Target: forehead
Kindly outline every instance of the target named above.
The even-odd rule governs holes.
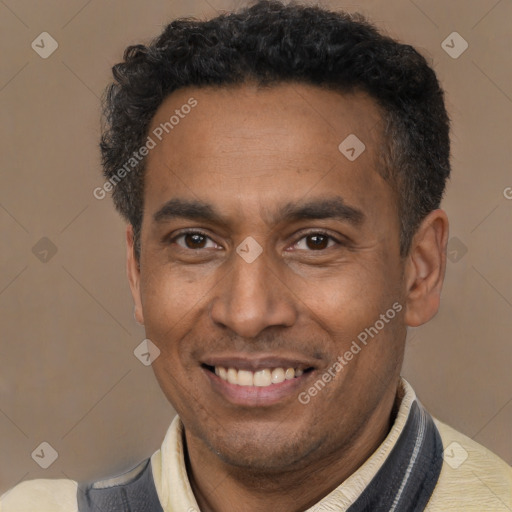
[[[249,84],[226,87],[187,88],[174,92],[163,102],[153,119],[148,132],[156,144],[147,157],[145,184],[145,211],[154,211],[163,202],[179,197],[217,203],[226,209],[236,208],[239,215],[269,213],[277,202],[290,203],[306,197],[321,197],[327,194],[342,196],[347,203],[357,204],[359,208],[379,210],[390,208],[391,189],[378,172],[382,119],[379,109],[373,100],[363,93],[344,94],[314,86],[293,83],[262,88]]]

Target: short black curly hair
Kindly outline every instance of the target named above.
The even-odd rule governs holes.
[[[140,232],[143,216],[144,158],[120,180],[118,171],[145,142],[150,122],[165,98],[175,90],[189,86],[225,86],[252,82],[268,86],[285,82],[305,83],[344,92],[363,91],[370,95],[381,108],[384,125],[380,172],[392,185],[397,194],[400,220],[400,255],[404,256],[408,253],[413,235],[423,218],[431,211],[439,207],[450,172],[449,120],[444,103],[444,95],[436,76],[424,57],[409,45],[402,44],[382,34],[361,15],[330,11],[316,6],[299,5],[293,2],[287,5],[277,0],[261,0],[236,12],[223,14],[206,21],[189,18],[176,19],[150,44],[129,46],[124,52],[124,61],[113,67],[114,81],[107,87],[104,98],[101,149],[104,176],[113,184],[113,198],[116,208],[134,228],[137,258],[140,250]]]

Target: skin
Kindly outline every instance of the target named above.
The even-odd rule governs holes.
[[[146,334],[162,351],[152,365],[160,385],[185,425],[186,459],[190,482],[202,511],[299,511],[311,506],[345,480],[374,452],[391,428],[407,327],[421,325],[436,315],[445,270],[448,221],[444,210],[433,210],[419,226],[407,257],[400,258],[396,193],[377,171],[382,125],[377,103],[363,93],[343,94],[308,85],[282,84],[264,90],[249,84],[220,88],[187,88],[175,92],[161,105],[152,122],[150,132],[192,97],[199,103],[147,156],[140,262],[134,255],[132,227],[127,228],[127,268],[138,321],[145,324]],[[235,404],[213,384],[202,364],[205,359],[233,355],[250,360],[262,356],[295,358],[314,367],[301,377],[298,387],[274,403]],[[364,330],[378,320],[396,301],[404,308],[306,405],[299,402],[297,394],[308,390]],[[362,212],[364,219],[359,224],[336,218],[285,220],[274,215],[282,204],[332,198]],[[209,202],[222,216],[223,222],[178,217],[155,220],[154,215],[172,198]],[[364,142],[366,149],[353,163],[340,153],[338,146],[351,132]],[[235,250],[249,235],[263,248],[262,254],[249,264]],[[207,237],[179,237],[183,229],[203,231]],[[318,237],[319,232],[334,238]]]

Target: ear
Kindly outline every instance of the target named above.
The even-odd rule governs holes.
[[[127,274],[133,299],[135,306],[134,312],[135,320],[143,326],[144,322],[140,289],[140,266],[135,253],[133,227],[128,224],[126,231],[127,253]]]
[[[406,301],[405,322],[408,326],[416,327],[425,323],[434,317],[439,308],[440,298],[446,267],[446,254],[449,226],[448,218],[444,210],[436,209],[428,214],[418,228],[411,244],[405,267]]]

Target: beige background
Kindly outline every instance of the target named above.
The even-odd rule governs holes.
[[[0,0],[0,34],[3,58],[0,79],[1,136],[0,223],[2,238],[0,288],[1,334],[0,381],[0,492],[25,479],[46,477],[82,479],[104,476],[124,469],[156,450],[174,413],[153,379],[151,368],[143,366],[132,354],[145,335],[132,316],[132,304],[125,276],[123,226],[108,198],[100,202],[91,195],[94,188],[102,184],[97,146],[99,131],[99,97],[110,76],[110,67],[120,60],[124,46],[153,38],[171,18],[185,15],[208,16],[239,3],[219,0],[168,1],[84,0],[54,1]],[[512,304],[511,241],[512,201],[505,198],[504,190],[511,185],[512,74],[510,51],[512,44],[512,3],[508,0],[405,0],[333,1],[320,4],[365,13],[390,34],[418,47],[431,60],[447,91],[447,101],[453,122],[453,176],[444,205],[451,218],[451,254],[441,311],[431,323],[410,333],[404,373],[432,413],[512,462],[512,403],[511,358]],[[43,440],[51,444],[60,456],[48,470],[41,469],[30,456]],[[470,46],[457,60],[450,57],[440,45],[453,30],[461,34]],[[50,33],[60,46],[48,59],[42,59],[30,46],[42,31]],[[49,238],[58,251],[46,263],[40,260],[48,242],[33,248],[43,236]]]

